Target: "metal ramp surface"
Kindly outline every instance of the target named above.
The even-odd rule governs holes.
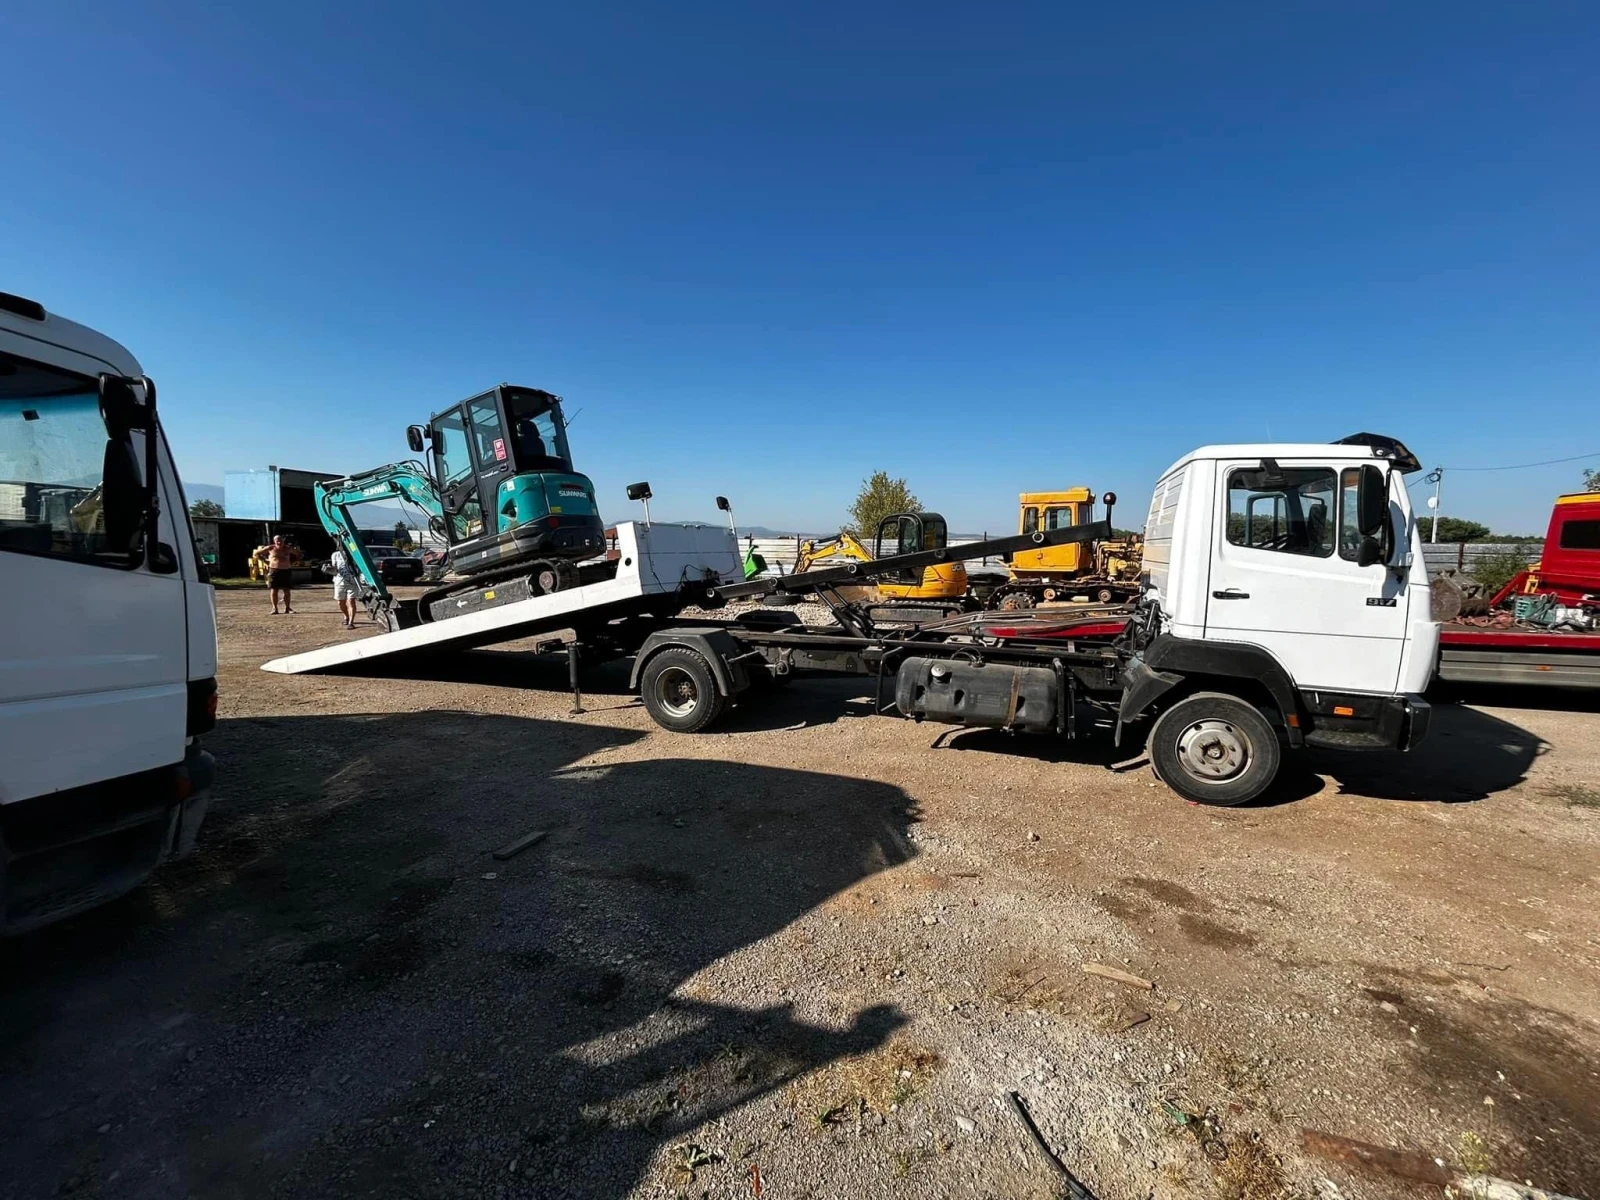
[[[708,570],[724,583],[742,579],[742,564],[731,529],[701,525],[622,523],[617,526],[618,573],[611,579],[415,627],[348,641],[269,661],[261,669],[288,675],[340,669],[372,660],[486,646],[571,627],[577,618],[592,624],[635,611],[646,597],[676,595],[684,585],[700,585]]]

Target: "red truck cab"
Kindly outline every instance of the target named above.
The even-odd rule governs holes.
[[[1600,491],[1561,495],[1555,501],[1540,560],[1515,576],[1491,601],[1490,609],[1498,608],[1517,595],[1555,594],[1563,605],[1577,605],[1588,595],[1600,593]]]
[[[1556,498],[1540,560],[1519,573],[1491,599],[1488,615],[1465,617],[1442,628],[1437,676],[1446,683],[1600,689],[1600,632],[1593,615],[1598,606],[1584,597],[1600,595],[1600,493],[1566,494]],[[1579,614],[1577,622],[1562,620],[1558,626],[1540,628],[1538,622],[1522,620],[1514,607],[1519,597],[1547,597]]]

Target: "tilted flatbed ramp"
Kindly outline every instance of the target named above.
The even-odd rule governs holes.
[[[652,596],[676,603],[689,588],[704,596],[707,587],[742,579],[742,568],[736,540],[730,529],[703,525],[641,524],[628,522],[617,525],[617,572],[611,579],[370,637],[350,640],[265,663],[262,669],[287,674],[335,670],[374,660],[485,646],[570,628],[577,622],[593,625],[648,610]]]

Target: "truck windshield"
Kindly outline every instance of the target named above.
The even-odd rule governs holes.
[[[60,557],[110,566],[129,566],[130,544],[142,511],[142,484],[138,478],[125,478],[127,457],[109,454],[107,431],[100,414],[96,381],[0,352],[0,551]],[[106,463],[121,467],[107,488]]]
[[[573,468],[558,400],[548,393],[508,389],[505,393],[505,405],[512,432],[518,471],[551,471],[570,472]]]

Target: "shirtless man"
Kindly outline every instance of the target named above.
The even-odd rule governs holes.
[[[292,614],[290,576],[289,568],[292,564],[292,552],[282,535],[275,535],[272,540],[267,556],[269,573],[268,580],[274,615],[280,615],[279,602],[281,593],[283,612]]]

